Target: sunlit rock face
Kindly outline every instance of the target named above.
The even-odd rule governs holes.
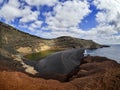
[[[48,56],[45,58],[39,61],[37,65],[35,67],[39,72],[43,74],[47,73],[51,74],[49,73],[62,74],[68,74],[70,72],[77,66],[81,63],[81,60],[84,56],[84,49],[70,49],[72,50],[68,50],[57,52],[49,56]]]

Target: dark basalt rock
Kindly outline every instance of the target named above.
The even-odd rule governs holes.
[[[84,56],[83,51],[84,53],[84,49],[70,49],[72,50],[67,50],[58,52],[46,57],[46,58],[43,59],[39,61],[35,67],[36,70],[40,72],[40,74],[45,74],[49,73],[49,75],[52,74],[52,75],[55,74],[68,74],[70,72],[77,66],[81,63],[81,60]]]

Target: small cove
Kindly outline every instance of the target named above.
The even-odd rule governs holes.
[[[91,55],[92,56],[100,56],[107,57],[107,58],[115,60],[120,63],[120,45],[108,45],[111,47],[105,47],[93,50],[87,50],[87,54]],[[61,51],[62,50],[48,50],[46,51],[41,51],[43,52],[29,54],[24,56],[26,59],[36,61],[44,58],[49,55],[53,54],[53,53]]]
[[[24,58],[29,59],[27,60],[32,60],[37,61],[46,57],[47,56],[59,51],[61,50],[45,50],[47,51],[43,51],[36,53],[32,53],[24,56]]]

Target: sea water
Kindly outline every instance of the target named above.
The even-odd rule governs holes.
[[[92,56],[101,56],[106,57],[110,59],[112,59],[118,62],[119,64],[120,62],[120,44],[118,45],[108,45],[111,47],[106,47],[93,50],[87,50],[87,53]]]

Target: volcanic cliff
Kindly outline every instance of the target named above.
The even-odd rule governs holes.
[[[75,38],[67,36],[64,36],[52,39],[46,39],[39,37],[31,35],[27,33],[25,33],[14,28],[4,23],[0,22],[0,51],[2,52],[1,54],[5,56],[5,55],[7,56],[11,56],[11,54],[15,54],[18,53],[25,55],[26,54],[34,53],[47,50],[61,50],[73,48],[86,48],[93,49],[103,47],[103,46],[96,43],[91,40],[87,40]]]

